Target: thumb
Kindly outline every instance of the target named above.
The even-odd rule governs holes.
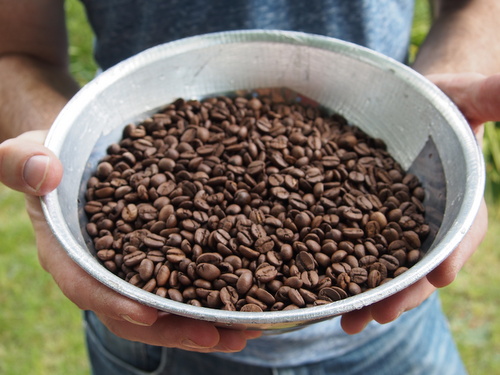
[[[500,121],[500,74],[487,76],[477,73],[463,73],[459,74],[438,74],[426,76],[453,100],[469,122],[473,129],[486,122],[491,121]]]
[[[55,189],[61,181],[63,170],[62,165],[53,152],[43,146],[43,142],[47,134],[47,131],[31,131],[22,134],[15,138],[9,139],[0,144],[0,182],[13,189],[31,195],[42,196]]]

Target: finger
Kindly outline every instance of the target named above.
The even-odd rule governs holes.
[[[105,316],[98,316],[101,320],[108,328],[112,332],[118,336],[133,341],[146,342],[152,345],[179,348],[186,350],[200,352],[233,352],[242,350],[246,346],[247,336],[246,331],[242,331],[225,329],[219,329],[209,322],[195,320],[170,314],[161,314],[160,318],[150,327],[141,327],[125,322],[117,321]]]
[[[488,220],[487,207],[483,198],[483,200],[477,215],[471,228],[458,246],[449,257],[442,262],[439,266],[427,275],[427,278],[431,284],[438,288],[446,286],[453,282],[462,267],[477,249],[485,237],[488,224]]]
[[[396,320],[402,313],[410,310],[418,306],[430,296],[436,289],[426,278],[423,278],[401,291],[385,299],[370,306],[370,312],[373,319],[382,325]]]
[[[361,309],[357,310],[344,314],[341,318],[341,326],[344,331],[348,334],[356,334],[362,331],[366,327],[369,322],[373,320],[369,306]]]
[[[56,188],[62,177],[63,169],[61,164],[53,152],[43,146],[43,141],[46,135],[46,131],[35,131],[22,134],[16,138],[10,139],[0,144],[0,182],[13,189],[25,193],[39,196],[44,195]]]
[[[418,306],[434,292],[436,288],[424,278],[420,280],[401,291],[380,301],[364,308],[344,314],[341,319],[341,325],[344,331],[349,334],[355,334],[361,332],[370,321],[374,320],[381,324],[385,324],[396,320],[403,312],[408,311]]]
[[[127,298],[107,287],[88,274],[69,257],[51,233],[41,210],[39,198],[26,195],[28,215],[29,214],[35,231],[39,258],[41,266],[52,275],[62,292],[66,296],[82,310],[91,310],[115,320],[132,322],[137,325],[151,325],[157,320],[157,310],[139,303]]]
[[[439,74],[427,76],[432,81],[454,101],[474,129],[476,129],[479,125],[489,121],[500,121],[500,101],[499,97],[500,89],[500,74],[490,76],[486,76],[476,73],[464,73],[460,74]]]

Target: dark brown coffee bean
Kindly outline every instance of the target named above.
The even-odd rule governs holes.
[[[351,281],[357,284],[362,284],[367,280],[368,274],[367,270],[365,268],[355,267],[357,268],[352,268],[349,274]]]
[[[375,211],[377,212],[373,212],[370,216],[370,220],[375,221],[379,224],[380,229],[384,229],[387,224],[387,220],[386,216],[379,211]]]
[[[235,288],[231,286],[225,286],[227,287],[223,287],[220,291],[220,296],[221,302],[225,305],[234,305],[238,301],[239,297],[237,292]]]
[[[359,239],[363,237],[365,233],[364,233],[363,229],[359,228],[352,228],[348,227],[342,229],[342,235],[347,239],[351,240],[355,240]]]
[[[163,247],[166,241],[164,237],[157,235],[153,233],[148,233],[148,234],[144,239],[143,241],[144,245],[150,248],[157,249]]]
[[[396,277],[402,274],[408,270],[408,268],[406,267],[398,267],[394,272],[394,277]]]
[[[270,189],[270,191],[271,195],[279,199],[286,200],[288,199],[290,195],[289,191],[282,187],[274,187]]]
[[[369,272],[373,271],[371,270],[376,270],[380,273],[381,277],[381,279],[386,279],[388,274],[388,270],[387,270],[386,266],[379,262],[375,262],[368,267]]]
[[[397,258],[393,256],[388,254],[385,254],[380,257],[379,262],[385,266],[386,266],[387,270],[389,271],[393,271],[399,267],[399,262]]]
[[[297,266],[301,272],[304,271],[308,271],[313,270],[316,268],[317,264],[313,256],[309,253],[305,251],[300,251],[297,255],[295,260],[297,265]]]
[[[361,210],[358,209],[353,207],[347,207],[342,211],[342,215],[345,219],[353,221],[358,221],[362,219],[363,215],[361,211]]]
[[[138,216],[138,209],[136,205],[134,204],[128,204],[122,211],[121,215],[123,220],[127,222],[131,222],[136,220]]]
[[[236,237],[239,243],[245,246],[250,247],[253,245],[254,241],[252,237],[248,231],[242,231],[237,233]]]
[[[221,273],[218,267],[212,264],[208,263],[199,263],[196,267],[197,274],[202,278],[209,281],[212,281],[219,277]]]
[[[293,276],[286,279],[284,285],[286,285],[292,288],[298,289],[302,287],[303,283],[302,279],[300,277],[296,276]]]
[[[261,312],[263,311],[261,307],[260,306],[256,304],[249,303],[242,306],[239,311],[244,312]]]
[[[403,237],[412,249],[418,249],[421,247],[421,243],[420,239],[418,235],[415,231],[407,231],[403,232]]]
[[[257,306],[263,311],[267,310],[268,307],[267,306],[264,302],[262,302],[258,299],[250,295],[247,295],[245,298],[245,302],[248,304],[255,305]]]
[[[378,259],[376,256],[372,255],[366,255],[359,260],[359,263],[360,267],[365,267],[369,266],[374,263],[378,261]]]
[[[162,286],[166,285],[170,277],[170,270],[167,265],[162,265],[159,269],[157,274],[156,276],[157,284],[158,286]]]
[[[173,300],[179,302],[184,302],[184,299],[181,292],[179,290],[175,289],[168,289],[168,297]]]
[[[356,283],[354,282],[350,282],[347,287],[347,290],[350,295],[356,295],[361,293],[362,292],[362,288]]]
[[[104,261],[113,260],[116,254],[114,250],[110,249],[101,249],[103,250],[99,250],[96,255],[102,261]]]
[[[131,267],[140,264],[142,260],[146,258],[146,254],[142,251],[138,250],[124,256],[123,261],[126,266]]]
[[[328,287],[320,290],[318,294],[318,298],[332,302],[334,302],[342,299],[342,297],[345,292],[344,293],[340,292],[343,290],[341,288],[333,287]]]
[[[369,272],[367,280],[367,284],[369,288],[373,288],[377,287],[380,283],[382,279],[382,277],[379,271],[374,269]]]
[[[291,303],[299,307],[304,307],[305,305],[306,304],[304,299],[298,290],[294,288],[290,288],[288,293],[288,297]]]
[[[416,249],[412,249],[414,250],[409,251],[407,255],[407,263],[410,267],[411,266],[415,264],[419,261],[421,257],[421,253],[420,250]]]
[[[248,271],[249,272],[244,272],[240,275],[236,284],[236,289],[239,295],[245,295],[249,291],[253,284],[253,276],[252,272]]]
[[[97,201],[90,201],[86,203],[84,207],[85,212],[90,215],[93,215],[102,211],[103,205],[101,202]]]
[[[104,249],[108,249],[112,248],[114,239],[112,235],[108,235],[96,239],[94,242],[95,249],[98,251]]]
[[[271,281],[274,280],[278,273],[276,267],[273,266],[267,263],[263,263],[256,269],[255,274],[256,279],[260,281],[261,282],[266,283]]]
[[[185,260],[186,256],[184,252],[179,248],[169,248],[166,253],[166,257],[168,261],[175,264],[181,262],[184,258]]]
[[[274,248],[274,242],[271,237],[267,236],[263,237],[260,237],[256,239],[255,244],[255,248],[259,253],[264,254],[270,251]]]
[[[151,260],[146,258],[142,260],[138,268],[138,271],[140,276],[142,280],[147,281],[152,277],[154,269],[154,264]]]
[[[257,299],[262,302],[268,306],[273,306],[276,301],[273,295],[266,290],[262,288],[257,288],[254,293]]]

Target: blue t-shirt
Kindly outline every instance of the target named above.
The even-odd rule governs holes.
[[[192,0],[188,1],[170,0],[80,0],[84,3],[90,21],[95,33],[95,57],[103,71],[122,60],[153,46],[185,37],[212,32],[242,29],[275,29],[301,31],[334,37],[368,47],[400,61],[406,60],[413,15],[414,0],[310,0],[306,1],[288,0]],[[238,361],[265,366],[290,366],[313,362],[342,355],[361,346],[375,336],[381,335],[393,325],[403,325],[406,330],[405,318],[386,325],[371,324],[360,334],[351,337],[341,330],[339,317],[293,332],[276,335],[267,335],[259,339],[249,341],[247,348],[240,353],[228,354],[216,354]]]
[[[242,29],[274,29],[300,31],[334,37],[368,47],[403,62],[407,54],[412,21],[414,0],[310,0],[306,1],[286,0],[192,0],[188,1],[170,0],[81,0],[86,7],[88,16],[96,35],[95,54],[98,64],[104,70],[124,59],[152,46],[186,37],[212,32]]]

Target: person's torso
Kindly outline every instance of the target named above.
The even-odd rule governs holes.
[[[95,55],[99,66],[104,70],[129,57],[156,45],[186,37],[213,32],[243,29],[266,29],[299,31],[329,36],[355,43],[375,50],[402,62],[407,55],[413,12],[413,0],[313,0],[303,1],[281,0],[193,0],[189,1],[169,0],[81,0],[85,5],[89,19],[96,34]],[[251,341],[244,352],[232,355],[231,359],[258,364],[289,365],[341,354],[352,349],[354,345],[361,345],[375,335],[381,334],[391,326],[370,325],[354,340],[343,332],[337,318],[289,334],[266,336],[259,340]]]
[[[186,37],[213,32],[243,29],[268,29],[301,31],[333,37],[365,46],[401,61],[406,59],[413,15],[413,0],[310,0],[306,1],[278,0],[193,0],[189,1],[169,0],[81,0],[86,8],[88,16],[96,35],[95,54],[98,64],[104,70],[124,59],[153,46]]]

